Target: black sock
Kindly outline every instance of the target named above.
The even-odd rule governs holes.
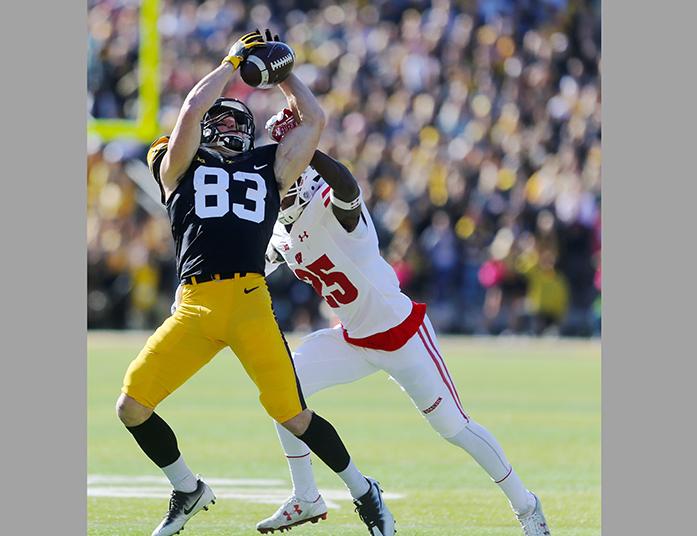
[[[167,466],[175,462],[179,458],[180,454],[176,438],[173,431],[163,419],[153,412],[151,416],[145,421],[139,425],[131,427],[125,427],[133,436],[144,453],[160,468]]]
[[[320,416],[313,413],[310,423],[306,431],[302,435],[298,436],[323,462],[335,472],[338,473],[344,470],[348,467],[350,461],[350,457],[347,450],[334,427],[327,421]]]

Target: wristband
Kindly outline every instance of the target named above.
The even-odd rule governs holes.
[[[330,197],[331,203],[340,209],[348,211],[353,210],[359,207],[361,203],[362,198],[360,192],[357,197],[353,200],[349,202],[344,201],[339,199],[335,197],[333,189],[330,192]]]
[[[226,64],[224,63],[229,62],[233,67],[236,70],[241,62],[240,58],[237,56],[229,55],[222,59],[221,65],[222,64]]]

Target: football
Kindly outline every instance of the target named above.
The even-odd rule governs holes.
[[[293,50],[285,43],[278,41],[274,42],[268,42],[261,46],[253,48],[240,68],[241,78],[250,86],[258,88],[269,88],[285,80],[293,68],[295,57]]]

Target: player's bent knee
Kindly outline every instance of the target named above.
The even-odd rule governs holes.
[[[442,404],[434,410],[426,414],[422,411],[432,428],[445,439],[449,441],[463,430],[469,422],[453,403],[447,402]]]
[[[312,416],[312,411],[308,409],[304,409],[301,413],[290,419],[279,424],[281,424],[285,428],[296,436],[302,435],[307,429],[310,423]]]
[[[151,416],[153,412],[153,409],[146,407],[127,395],[123,393],[119,397],[116,404],[116,411],[117,415],[123,424],[128,427],[136,426],[141,424]]]

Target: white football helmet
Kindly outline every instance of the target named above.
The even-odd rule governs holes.
[[[281,202],[283,205],[283,200],[293,196],[293,201],[291,205],[285,208],[279,209],[278,221],[284,225],[289,225],[295,222],[320,186],[322,179],[315,169],[309,165],[295,183],[291,186]]]

